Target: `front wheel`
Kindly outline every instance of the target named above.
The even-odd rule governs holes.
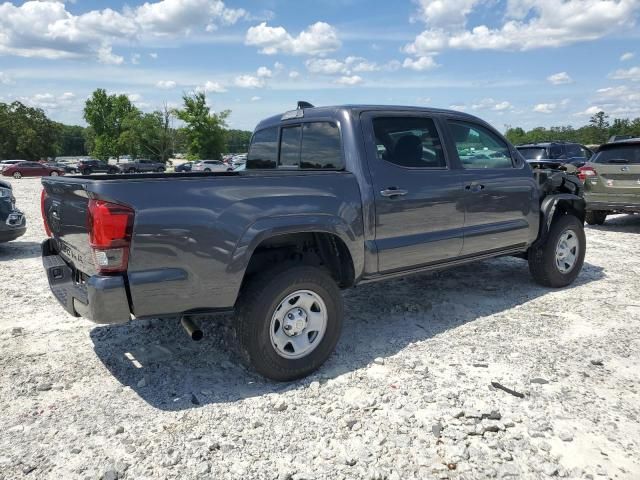
[[[583,265],[586,248],[586,240],[583,223],[576,217],[572,215],[563,215],[553,222],[545,242],[537,247],[532,247],[529,251],[528,257],[529,269],[535,281],[544,286],[557,288],[566,286],[572,283],[580,272]]]
[[[590,225],[602,225],[605,223],[608,212],[606,211],[587,211],[585,219],[586,223]]]
[[[50,176],[59,176],[59,173],[55,171],[51,171],[53,172],[50,172]]]
[[[22,174],[19,172],[14,172],[13,177],[15,179],[20,179],[22,178]]]
[[[166,170],[162,167],[160,167],[156,169],[156,172],[161,173],[162,173]]]
[[[130,174],[132,174],[136,173],[136,170],[134,168],[131,168],[126,171]]]
[[[261,375],[276,381],[288,381],[303,377],[318,369],[328,358],[334,350],[341,332],[343,315],[342,297],[335,281],[325,270],[316,267],[300,265],[291,265],[275,268],[253,278],[245,285],[237,303],[236,332],[244,358]]]

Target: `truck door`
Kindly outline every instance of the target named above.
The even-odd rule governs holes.
[[[368,168],[372,179],[375,201],[375,242],[378,253],[378,269],[381,274],[442,261],[458,256],[462,247],[462,230],[464,222],[464,192],[459,170],[452,170],[450,160],[443,146],[436,122],[429,115],[418,112],[385,112],[378,111],[361,113],[366,146]]]
[[[536,237],[538,225],[538,189],[530,169],[525,163],[516,160],[507,142],[499,135],[484,125],[467,120],[447,119],[447,124],[450,137],[463,169],[461,175],[464,183],[465,201],[464,244],[461,255],[472,255],[514,248],[524,247]]]

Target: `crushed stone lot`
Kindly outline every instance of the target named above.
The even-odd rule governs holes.
[[[357,287],[345,293],[345,327],[336,352],[317,374],[289,385],[269,382],[240,366],[230,342],[229,316],[202,322],[205,340],[193,343],[175,320],[146,320],[102,328],[65,313],[49,291],[40,260],[39,244],[45,236],[40,217],[40,179],[11,180],[18,205],[28,216],[28,234],[0,248],[0,480],[28,478],[47,479],[400,479],[571,478],[640,479],[640,216],[615,216],[602,227],[588,227],[586,264],[575,285],[556,291],[533,284],[525,261],[505,257],[447,271]]]

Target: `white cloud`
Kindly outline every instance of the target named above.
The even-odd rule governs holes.
[[[556,85],[566,84],[573,83],[573,79],[566,73],[568,72],[558,72],[560,73],[553,74],[547,77],[547,79],[551,84]]]
[[[19,100],[26,104],[47,110],[55,110],[63,108],[68,108],[73,104],[76,97],[72,92],[64,92],[63,94],[57,95],[50,93],[40,93],[27,97],[20,97]]]
[[[512,106],[510,102],[506,101],[501,101],[503,102],[496,103],[492,108],[493,110],[498,111],[502,111],[507,110],[512,108]]]
[[[492,98],[485,98],[470,106],[472,110],[486,110],[503,111],[508,110],[513,108],[512,104],[507,101],[497,101]]]
[[[261,100],[261,97],[259,96],[254,96],[249,99],[253,102]]]
[[[620,58],[620,61],[627,61],[633,58],[634,58],[635,54],[632,52],[627,52],[623,54],[622,54]]]
[[[324,22],[317,22],[301,32],[295,37],[290,34],[282,27],[269,27],[265,21],[258,25],[248,28],[245,39],[245,44],[258,47],[261,53],[271,55],[279,53],[298,55],[323,55],[338,49],[341,45],[335,28]]]
[[[357,75],[353,75],[351,76],[343,76],[335,80],[336,85],[337,84],[351,86],[357,85],[363,83],[364,80],[359,76]]]
[[[269,68],[262,66],[257,69],[257,76],[260,78],[271,78],[273,73]]]
[[[6,85],[13,84],[14,82],[13,78],[9,75],[5,73],[1,72],[0,73],[0,84],[4,84]]]
[[[156,83],[156,87],[158,88],[167,90],[175,88],[178,84],[174,81],[170,80],[161,80]]]
[[[299,77],[300,75],[298,71],[297,71],[294,70],[289,72],[289,78],[294,79],[300,78]]]
[[[432,27],[463,27],[466,23],[466,19],[476,4],[480,3],[481,0],[419,0],[418,3],[419,8],[417,13],[412,20],[420,20]]]
[[[404,68],[408,68],[413,70],[420,71],[432,70],[440,66],[437,64],[432,56],[421,56],[416,59],[406,58],[402,65]]]
[[[467,29],[463,27],[468,14],[478,5],[485,5],[489,9],[494,9],[494,2],[465,2],[461,0],[454,0],[445,7],[443,2],[423,2],[421,4],[434,6],[443,3],[441,14],[434,10],[433,14],[425,16],[429,28],[417,36],[413,42],[405,46],[405,52],[415,55],[425,55],[446,49],[489,50],[528,50],[546,47],[558,47],[584,41],[595,40],[613,33],[618,33],[633,25],[640,8],[639,0],[567,0],[560,2],[556,0],[507,0],[506,20],[503,25],[496,28],[480,25]],[[454,9],[457,4],[458,14]]]
[[[459,111],[465,111],[467,107],[465,105],[461,104],[453,104],[449,106],[449,109]]]
[[[150,53],[149,52],[149,57],[155,60],[156,59],[158,59],[158,54],[154,52]]]
[[[343,74],[347,72],[347,67],[345,63],[335,59],[326,58],[328,59],[310,59],[305,62],[306,67],[309,72],[314,73],[328,75],[332,75]]]
[[[49,0],[45,1],[27,1],[18,6],[10,2],[0,3],[0,54],[28,57],[67,58],[96,57],[105,63],[119,64],[118,57],[110,51],[113,44],[135,43],[140,44],[150,39],[185,38],[197,32],[205,32],[207,26],[214,24],[230,24],[247,15],[244,10],[227,8],[222,0],[161,0],[153,2],[148,1],[137,7],[124,7],[120,10],[111,9],[93,10],[77,15],[69,11],[62,1]]]
[[[381,68],[374,62],[369,62],[366,58],[354,56],[347,56],[344,63],[348,66],[350,71],[355,72],[371,72],[379,70]]]
[[[610,78],[618,80],[623,80],[640,81],[640,67],[636,66],[638,67],[634,67],[627,69],[621,69],[617,70],[609,75],[609,79]]]
[[[263,78],[258,78],[257,76],[247,75],[241,75],[236,77],[234,82],[237,87],[244,88],[261,88],[265,86],[265,82]]]
[[[122,56],[114,54],[110,45],[104,45],[98,49],[97,55],[99,63],[108,64],[119,65],[123,63],[124,59]]]
[[[141,55],[139,54],[133,54],[131,57],[131,63],[135,65],[139,64],[140,62]]]
[[[202,85],[198,86],[196,89],[197,92],[212,93],[223,93],[227,91],[223,85],[218,82],[212,81],[207,81]]]
[[[363,57],[349,56],[343,61],[330,58],[318,58],[310,59],[305,62],[308,71],[312,73],[326,75],[344,75],[348,76],[354,73],[378,71],[380,68],[376,63],[370,62]]]
[[[600,106],[592,106],[581,112],[577,112],[573,115],[578,116],[590,116],[594,115],[603,110]]]
[[[541,103],[534,106],[533,111],[539,113],[546,113],[544,114],[552,113],[555,109],[557,105],[553,103]]]

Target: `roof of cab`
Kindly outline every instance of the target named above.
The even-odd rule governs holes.
[[[296,109],[271,116],[259,122],[256,128],[256,130],[291,122],[302,119],[335,117],[342,111],[348,111],[351,113],[358,113],[366,111],[408,111],[423,112],[429,114],[449,114],[476,120],[482,120],[472,115],[457,111],[444,109],[411,106],[391,105],[345,104],[347,105],[324,106],[300,109],[303,111],[303,117],[291,117],[283,120],[283,116],[288,113],[294,113]]]

